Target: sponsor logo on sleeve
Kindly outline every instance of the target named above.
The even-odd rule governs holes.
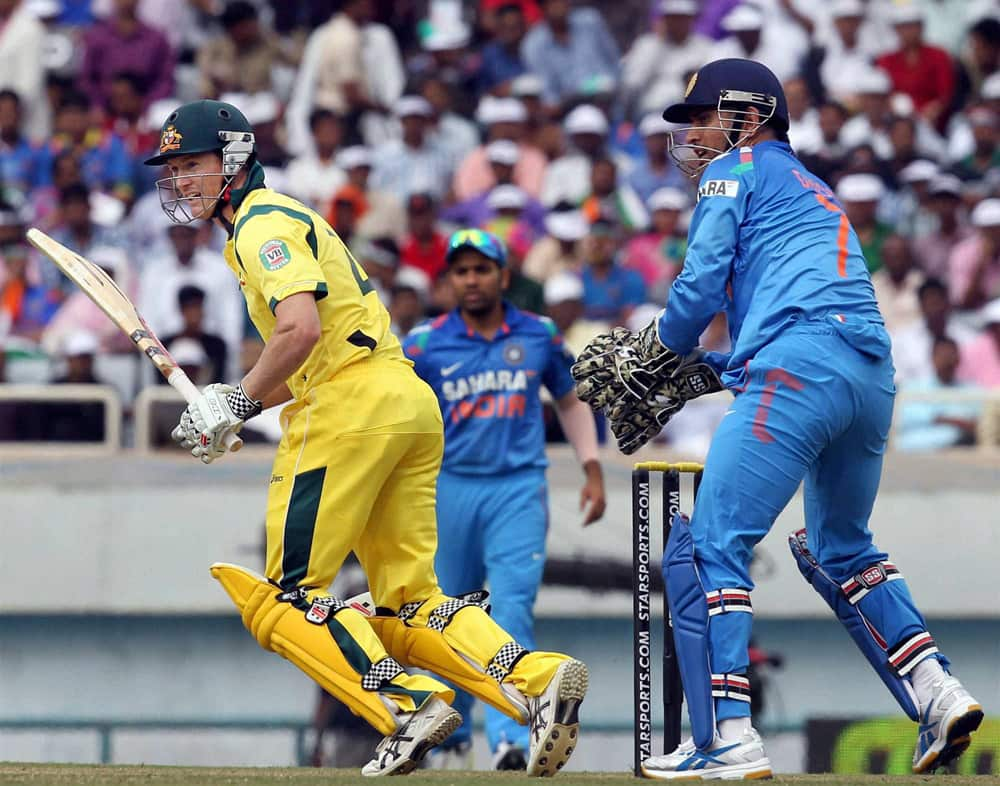
[[[275,271],[287,265],[291,260],[291,254],[285,242],[279,239],[267,240],[260,248],[259,253],[259,258],[266,269],[270,271]]]
[[[699,200],[704,197],[719,196],[734,198],[737,196],[739,188],[739,180],[720,180],[709,180],[702,183],[699,188],[697,196]]]

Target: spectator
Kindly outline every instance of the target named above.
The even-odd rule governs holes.
[[[934,218],[931,212],[929,190],[930,182],[941,172],[935,162],[924,159],[915,159],[899,170],[898,179],[903,186],[898,195],[896,210],[897,218],[895,222],[897,231],[908,237],[926,235],[934,224]]]
[[[43,152],[43,165],[47,171],[52,172],[55,159],[64,153],[70,152],[78,159],[83,179],[89,189],[108,193],[127,203],[135,196],[132,180],[132,162],[121,138],[92,124],[91,103],[85,95],[76,91],[71,91],[64,96],[55,116],[53,137]]]
[[[437,229],[437,207],[433,196],[427,193],[414,193],[406,200],[407,220],[407,232],[400,246],[400,262],[402,266],[414,267],[423,272],[431,282],[436,280],[445,268],[445,255],[447,248],[447,237]]]
[[[146,86],[145,101],[147,106],[155,100],[172,96],[174,86],[173,77],[175,58],[168,41],[162,33],[140,21],[136,13],[139,0],[114,0],[112,15],[105,21],[95,22],[84,35],[84,50],[79,79],[80,87],[89,97],[92,104],[102,110],[108,110],[113,77],[127,71],[140,77]]]
[[[124,248],[124,242],[119,230],[100,225],[93,220],[90,190],[83,183],[74,183],[61,190],[59,194],[59,223],[50,233],[56,240],[84,257],[91,258],[94,249],[105,247],[120,249]],[[75,286],[52,263],[46,263],[42,269],[44,278],[49,284],[67,294],[75,290]]]
[[[807,84],[804,78],[796,76],[786,80],[783,86],[789,113],[790,123],[788,133],[790,143],[797,153],[807,155],[816,153],[823,146],[823,135],[820,127],[818,111],[812,107]]]
[[[958,368],[957,375],[960,380],[974,384],[984,388],[1000,388],[1000,297],[985,306],[980,313],[982,330],[977,337],[961,345],[961,361]]]
[[[456,111],[450,88],[440,76],[432,73],[420,81],[420,95],[428,101],[432,109],[432,120],[428,136],[431,144],[446,152],[455,163],[460,162],[479,145],[480,139],[479,132],[475,125]]]
[[[540,315],[545,314],[544,292],[541,284],[523,274],[524,258],[530,244],[515,236],[507,248],[507,266],[509,270],[509,282],[504,292],[504,298],[523,311]]]
[[[805,153],[801,157],[808,169],[827,182],[833,182],[838,174],[845,169],[847,157],[847,148],[841,141],[841,133],[849,114],[844,106],[834,101],[827,100],[818,109],[817,122],[821,137],[819,147],[811,153]]]
[[[888,73],[895,90],[909,96],[920,114],[928,123],[939,131],[944,130],[955,87],[955,67],[950,55],[943,49],[927,45],[924,40],[924,26],[923,11],[917,5],[894,6],[891,16],[900,47],[897,51],[884,55],[876,63]]]
[[[893,446],[898,450],[907,451],[937,450],[975,444],[977,422],[981,413],[981,404],[975,403],[920,401],[909,401],[903,398],[897,435]],[[932,355],[932,373],[908,386],[906,390],[916,392],[962,390],[975,389],[970,385],[959,381],[957,375],[960,359],[959,347],[955,341],[945,336],[934,340]]]
[[[775,19],[766,20],[764,11],[757,5],[748,3],[736,6],[722,19],[722,28],[730,37],[716,45],[711,59],[734,57],[756,60],[768,66],[780,80],[785,81],[797,73],[799,56],[803,53],[787,38],[783,40],[786,30],[786,25],[775,24]]]
[[[698,11],[698,4],[693,0],[658,0],[653,4],[659,18],[652,31],[638,36],[622,60],[622,87],[627,105],[637,114],[649,112],[661,112],[664,106],[682,95],[690,74],[712,59],[712,41],[693,30],[693,24]]]
[[[881,179],[871,174],[851,174],[843,177],[837,184],[836,195],[843,205],[846,214],[859,239],[869,270],[872,274],[882,267],[881,249],[884,241],[892,232],[892,227],[881,222],[877,217],[879,203],[885,194],[885,187]]]
[[[187,284],[180,287],[176,297],[176,302],[182,324],[180,331],[166,336],[162,341],[169,352],[180,341],[189,340],[195,342],[202,350],[207,361],[204,378],[214,380],[225,380],[233,377],[228,368],[228,352],[226,341],[220,336],[206,331],[206,291],[194,285]],[[167,381],[161,377],[157,380],[163,384]]]
[[[398,46],[384,26],[372,24],[374,9],[372,0],[345,0],[336,14],[309,37],[287,111],[289,150],[297,154],[305,152],[310,144],[307,121],[315,107],[329,109],[344,118],[349,142],[355,143],[363,139],[368,145],[384,141],[386,133],[377,131],[380,124],[375,116],[385,114],[401,93],[404,77]]]
[[[356,230],[360,236],[370,238],[387,236],[397,238],[403,234],[406,222],[406,218],[401,199],[391,192],[373,188],[370,184],[370,174],[372,170],[372,151],[362,146],[353,146],[340,150],[334,162],[347,175],[347,184],[353,186],[363,198],[363,208],[359,215]]]
[[[487,151],[488,145],[503,140],[517,144],[518,154],[513,173],[513,183],[536,199],[540,194],[547,163],[543,154],[538,150],[524,141],[527,113],[524,106],[519,100],[512,98],[496,99],[488,96],[481,102],[477,115],[478,122],[487,128],[487,137],[483,145],[470,152],[460,164],[454,177],[453,190],[456,198],[460,200],[470,199],[486,191],[498,182],[491,167]]]
[[[261,27],[257,7],[245,0],[235,0],[224,7],[220,19],[224,34],[207,40],[198,51],[196,63],[199,71],[201,97],[217,99],[226,92],[253,94],[272,91],[272,75],[274,68],[285,60],[279,41]]]
[[[196,224],[172,224],[167,231],[169,249],[164,253],[151,256],[147,262],[141,278],[138,302],[145,318],[159,335],[172,335],[184,332],[184,315],[177,305],[181,291],[186,287],[195,287],[205,294],[204,313],[204,328],[210,333],[219,335],[224,339],[228,358],[235,360],[241,340],[244,308],[239,290],[234,284],[231,272],[220,263],[219,254],[204,243],[204,228]],[[221,368],[223,373],[215,379],[231,379],[236,368]]]
[[[564,337],[567,347],[574,356],[578,356],[591,340],[599,334],[610,331],[611,327],[607,322],[584,319],[584,285],[579,276],[569,272],[561,272],[553,275],[544,284],[544,297],[547,313]]]
[[[343,138],[342,120],[330,110],[319,108],[312,112],[309,119],[309,126],[313,141],[310,150],[293,159],[286,168],[286,192],[322,214],[329,212],[331,197],[347,182],[347,176],[337,163],[336,155]]]
[[[580,205],[591,191],[591,171],[593,163],[596,159],[605,155],[609,129],[607,118],[596,106],[584,104],[577,107],[566,116],[563,124],[564,132],[570,138],[571,149],[564,155],[552,162],[547,169],[540,198],[543,204],[551,206],[564,201],[574,205]]]
[[[960,219],[959,211],[962,203],[962,182],[954,175],[944,174],[933,178],[928,187],[928,208],[933,218],[932,229],[920,237],[915,246],[920,268],[928,275],[947,280],[948,274],[948,260],[953,248],[970,236],[971,230],[964,221]]]
[[[988,302],[1000,296],[1000,197],[982,200],[972,211],[971,218],[974,234],[954,247],[948,261],[950,293],[953,304],[959,309],[978,309]]]
[[[385,304],[389,304],[391,300],[391,293],[396,279],[399,266],[399,250],[394,240],[390,237],[371,239],[362,239],[354,245],[353,252],[366,273],[380,300]]]
[[[35,142],[40,142],[48,132],[49,124],[48,103],[45,99],[45,64],[40,54],[43,50],[46,34],[45,29],[30,8],[30,3],[25,0],[0,0],[0,89],[12,91],[18,95],[27,111],[26,121],[27,135]]]
[[[409,95],[401,98],[394,107],[394,112],[402,125],[402,138],[390,140],[379,147],[374,154],[375,167],[371,179],[374,187],[391,192],[402,200],[412,193],[429,193],[438,201],[447,194],[452,172],[453,162],[447,153],[431,145],[427,138],[428,125],[433,114],[432,106],[421,96]]]
[[[29,277],[29,248],[23,236],[19,239],[5,244],[0,250],[3,262],[3,282],[0,286],[0,335],[17,335],[33,341],[39,340],[45,327],[58,310],[61,299],[59,293]]]
[[[887,330],[892,334],[920,320],[921,316],[917,293],[924,277],[922,272],[915,265],[915,259],[911,245],[905,237],[894,234],[886,237],[882,245],[881,254],[883,265],[881,269],[872,274],[872,282],[879,307]]]
[[[845,148],[850,149],[865,144],[870,144],[879,158],[887,160],[892,157],[893,152],[889,134],[889,127],[892,114],[889,102],[892,86],[888,74],[882,69],[872,68],[864,75],[859,75],[854,85],[852,98],[847,104],[859,111],[843,125],[840,136],[840,142]]]
[[[105,404],[98,402],[67,402],[50,404],[44,407],[41,420],[45,439],[49,441],[66,442],[102,442],[105,434]],[[86,332],[77,332],[67,337],[63,347],[62,356],[66,366],[65,374],[53,380],[52,384],[95,385],[105,384],[94,374],[94,360],[99,348],[98,340],[94,335]]]
[[[821,102],[830,100],[842,103],[849,102],[854,94],[855,87],[871,69],[870,54],[861,46],[859,33],[865,17],[865,6],[861,0],[834,0],[830,8],[833,25],[833,34],[823,43],[818,42],[809,50],[803,64],[803,74],[814,100]]]
[[[355,186],[348,184],[340,188],[334,195],[326,218],[328,222],[346,246],[352,247],[355,241],[356,226],[359,216],[364,214],[366,207],[364,197]]]
[[[32,190],[42,185],[48,177],[48,173],[44,171],[43,157],[40,148],[28,140],[22,133],[22,104],[17,92],[4,88],[0,93],[0,186],[6,193],[0,195],[4,200],[22,203],[27,200]]]
[[[896,383],[902,387],[927,376],[927,369],[935,339],[947,336],[953,337],[960,346],[974,338],[974,334],[958,322],[951,320],[951,306],[946,285],[938,279],[929,278],[917,289],[922,320],[891,335],[893,360],[896,370]]]
[[[686,237],[681,224],[683,213],[690,207],[690,200],[685,192],[675,188],[666,187],[658,190],[647,200],[647,206],[652,218],[652,224],[649,231],[630,240],[624,253],[622,264],[624,268],[638,272],[642,277],[649,301],[666,302],[670,286],[682,268],[686,249]]]
[[[562,131],[558,123],[554,122],[547,112],[542,98],[544,86],[542,81],[536,74],[526,73],[512,80],[510,88],[511,97],[521,101],[526,111],[527,118],[522,139],[523,143],[541,151],[547,161],[558,156],[562,149]]]
[[[607,155],[593,159],[591,170],[590,192],[581,205],[581,209],[585,217],[592,222],[603,216],[630,232],[645,230],[649,223],[649,217],[641,200],[627,183],[620,184],[615,162]]]
[[[519,3],[508,2],[499,6],[494,13],[493,39],[483,47],[479,84],[480,92],[509,92],[511,81],[526,71],[520,52],[521,44],[528,29],[523,8]]]
[[[390,298],[388,307],[391,323],[391,332],[401,340],[407,336],[414,327],[424,319],[426,302],[429,292],[429,281],[423,273],[413,268],[406,268],[401,271],[390,291]]]
[[[544,84],[543,98],[548,105],[559,108],[575,95],[586,80],[605,75],[617,81],[620,52],[600,13],[594,8],[573,8],[572,0],[542,0],[541,7],[545,19],[533,26],[522,42],[521,57],[529,71],[539,76]]]
[[[546,235],[537,241],[529,250],[523,262],[523,273],[535,281],[543,284],[554,274],[568,271],[578,274],[582,272],[582,253],[581,242],[588,233],[588,223],[581,212],[565,202],[554,207],[545,218]]]
[[[655,191],[667,187],[685,187],[685,179],[668,154],[668,149],[671,130],[676,127],[662,119],[660,112],[644,116],[637,129],[643,140],[645,156],[628,175],[627,183],[641,200],[645,203]]]
[[[125,72],[116,75],[112,78],[109,97],[108,111],[103,128],[105,132],[121,139],[131,167],[129,181],[138,193],[146,193],[155,187],[156,171],[142,166],[140,161],[151,155],[159,140],[158,128],[149,125],[143,106],[146,89],[142,76]]]
[[[986,79],[1000,71],[1000,19],[993,17],[985,17],[980,19],[968,30],[967,43],[957,63],[956,88],[952,106],[952,111],[957,111],[964,107],[974,96],[980,95]]]
[[[968,122],[971,129],[973,150],[959,161],[954,168],[954,173],[963,180],[968,181],[983,180],[989,172],[1000,167],[1000,131],[997,126],[999,116],[993,111],[985,107],[977,107],[967,113]]]
[[[645,289],[640,275],[619,265],[616,259],[619,244],[618,229],[611,221],[601,218],[591,224],[589,234],[584,243],[585,266],[582,275],[585,291],[584,297],[585,315],[588,319],[608,322],[613,326],[624,325],[635,308],[646,301]]]

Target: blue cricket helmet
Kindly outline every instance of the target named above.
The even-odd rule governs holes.
[[[673,123],[688,123],[693,111],[722,106],[732,103],[744,103],[756,106],[786,131],[789,126],[789,115],[785,96],[780,82],[774,73],[761,63],[749,59],[732,58],[713,61],[703,66],[689,81],[683,101],[668,106],[663,113],[663,119]]]

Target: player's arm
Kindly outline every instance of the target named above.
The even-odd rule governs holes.
[[[314,292],[297,292],[278,302],[274,310],[276,321],[273,332],[258,360],[242,381],[243,390],[251,399],[276,404],[291,398],[286,382],[304,362],[321,336],[322,329]]]
[[[658,324],[658,339],[663,346],[685,356],[698,345],[699,338],[717,313],[724,310],[727,299],[726,287],[732,275],[738,240],[739,229],[745,217],[747,204],[753,183],[753,170],[736,174],[730,171],[740,161],[737,153],[715,161],[706,169],[699,188],[699,200],[693,215],[689,236],[689,243],[682,271],[671,287],[668,308],[662,312]]]
[[[573,390],[556,400],[556,413],[563,430],[574,449],[585,476],[585,480],[580,497],[580,508],[586,512],[583,522],[584,527],[602,518],[606,507],[606,497],[602,470],[598,457],[597,435],[594,419],[589,407],[578,399]]]

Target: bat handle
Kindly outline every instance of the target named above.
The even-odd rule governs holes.
[[[181,368],[177,367],[172,370],[167,378],[168,383],[181,394],[188,404],[194,403],[201,394],[195,385]],[[244,444],[242,439],[235,433],[227,433],[225,440],[225,446],[231,452],[238,452]]]

